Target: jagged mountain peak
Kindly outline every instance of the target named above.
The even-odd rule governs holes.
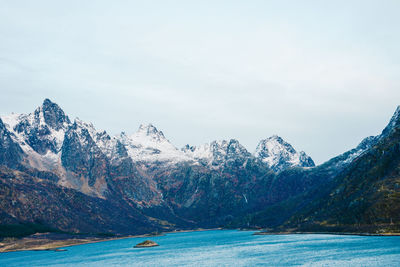
[[[227,145],[226,149],[226,153],[225,160],[228,161],[232,160],[244,162],[247,159],[252,156],[244,146],[240,144],[238,140],[234,139],[230,139]]]
[[[20,132],[24,131],[27,127],[42,128],[49,128],[58,131],[61,129],[66,129],[71,123],[68,117],[60,107],[55,103],[46,98],[41,106],[37,107],[32,113],[26,114],[21,114],[13,113],[7,116],[2,116],[7,125],[13,130]]]
[[[58,105],[58,104],[52,101],[48,98],[46,98],[43,100],[42,107],[48,108],[61,109]]]
[[[250,154],[244,146],[240,144],[240,142],[236,139],[231,139],[228,141],[223,141],[224,148],[225,148],[227,153],[228,154],[235,155],[233,154],[242,155],[246,155],[246,156],[250,155]],[[226,148],[224,147],[226,146]]]
[[[315,166],[313,161],[304,151],[298,152],[287,142],[284,139],[277,135],[270,136],[272,137],[261,140],[257,146],[256,150],[254,154],[256,157],[268,165],[272,169],[276,172],[279,172],[287,168],[296,166],[303,167],[311,167]]]
[[[232,161],[239,161],[244,162],[248,158],[253,156],[249,153],[245,147],[240,144],[238,140],[234,139],[229,140],[217,140],[198,146],[191,146],[187,145],[182,149],[188,156],[200,161],[204,164],[215,166],[221,166],[225,163]]]
[[[75,118],[74,122],[70,128],[70,129],[77,133],[81,143],[85,144],[93,142],[104,154],[110,158],[112,157],[112,153],[116,146],[118,141],[118,137],[112,137],[104,130],[97,130],[92,123],[83,121],[79,118]]]
[[[261,156],[262,158],[264,154],[271,155],[271,154],[278,155],[284,151],[286,151],[290,153],[296,153],[296,150],[287,142],[277,135],[273,135],[273,136],[267,138],[260,141],[256,149],[256,156]]]
[[[97,130],[94,125],[90,122],[86,122],[82,120],[77,117],[78,118],[75,118],[73,125],[72,123],[72,128],[77,129],[79,129],[81,131],[87,131],[93,139],[94,140],[97,142],[99,140],[108,140],[117,138],[115,137],[112,138],[105,130]],[[122,131],[121,135],[124,134]]]
[[[276,134],[273,135],[267,138],[267,140],[276,140],[278,142],[283,143],[285,142],[281,137]]]
[[[153,124],[149,123],[147,124],[141,124],[137,132],[132,135],[132,138],[145,137],[147,137],[154,141],[161,141],[165,140],[165,137],[162,131],[159,131]]]
[[[154,132],[158,132],[157,128],[151,123],[142,123],[144,124],[140,124],[138,131],[139,129],[139,131]]]
[[[315,165],[315,164],[311,157],[307,155],[304,151],[300,151],[299,154],[299,159],[302,164],[299,166],[304,167],[314,167]]]
[[[41,119],[42,120],[50,127],[56,130],[58,130],[65,127],[66,124],[70,124],[70,121],[68,117],[64,112],[59,106],[59,105],[51,101],[50,99],[46,98],[43,102],[42,106],[38,107],[35,111],[34,114],[35,120],[41,123]]]
[[[158,130],[155,126],[150,123],[140,125],[139,129],[133,134],[129,136],[123,132],[119,135],[118,139],[126,148],[130,157],[131,157],[133,161],[148,162],[165,162],[174,163],[182,161],[189,161],[191,160],[183,151],[179,150],[167,139],[165,137],[162,131]]]
[[[87,143],[96,142],[98,138],[98,133],[93,124],[83,121],[77,117],[72,124],[68,129],[66,133],[69,135],[73,134],[77,134],[77,136],[80,140],[81,143]]]
[[[39,154],[44,155],[49,151],[57,154],[60,150],[63,142],[65,131],[69,128],[71,124],[69,119],[61,108],[57,104],[52,102],[48,99],[45,99],[42,105],[35,109],[34,112],[27,114],[13,114],[3,117],[8,127],[8,130],[14,134],[15,141],[19,143],[26,153],[31,149],[32,149]]]
[[[73,125],[74,128],[82,128],[87,130],[91,133],[96,134],[97,132],[93,124],[89,122],[86,122],[77,117],[78,118],[75,118]]]

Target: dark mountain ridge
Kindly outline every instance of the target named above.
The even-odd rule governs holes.
[[[266,228],[332,224],[335,220],[343,224],[374,224],[378,222],[393,224],[397,222],[397,183],[399,146],[398,129],[400,108],[380,136],[366,138],[355,148],[316,167],[313,160],[303,152],[297,152],[293,147],[277,135],[260,141],[253,155],[235,139],[215,141],[199,146],[187,146],[180,150],[173,146],[160,130],[149,124],[140,126],[138,131],[132,135],[109,136],[106,131],[97,131],[92,124],[76,119],[72,122],[58,105],[47,99],[31,114],[15,114],[0,117],[0,177],[2,202],[0,208],[0,224],[39,224],[64,231],[77,232],[132,234],[179,229],[189,229],[220,226]],[[370,214],[377,214],[378,209],[385,214],[372,221]],[[346,215],[353,213],[364,219],[355,221]],[[377,194],[372,192],[382,185],[386,189]],[[371,182],[367,187],[360,177]],[[355,214],[351,207],[359,207]],[[365,195],[366,201],[359,201]]]
[[[268,228],[272,231],[329,232],[356,232],[391,233],[400,231],[400,115],[400,106],[394,114],[387,127],[383,130],[381,135],[364,139],[358,147],[330,160],[323,164],[311,170],[289,170],[283,174],[284,184],[289,185],[291,177],[296,181],[312,180],[310,188],[299,194],[295,194],[262,210],[248,215],[244,218],[239,218],[230,225],[235,226],[248,224],[254,227]],[[326,182],[319,183],[318,179],[322,179]]]

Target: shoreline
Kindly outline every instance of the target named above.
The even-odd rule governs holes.
[[[14,239],[7,244],[0,242],[0,253],[16,252],[21,251],[52,251],[56,252],[67,251],[65,248],[73,246],[117,240],[132,238],[157,237],[175,233],[198,232],[203,231],[224,230],[224,228],[211,228],[207,229],[199,228],[200,229],[186,230],[176,230],[164,232],[154,235],[150,234],[130,235],[106,238],[95,237],[83,238],[75,238],[71,234],[69,238],[54,240],[48,239],[39,239],[34,236],[38,236],[52,233],[36,234],[18,239]],[[321,234],[330,235],[342,235],[365,236],[400,236],[400,233],[367,233],[345,232],[266,232],[255,229],[227,229],[227,230],[250,231],[256,231],[251,235],[281,235],[310,234],[323,235]]]
[[[106,238],[93,237],[89,238],[67,238],[62,240],[37,239],[32,237],[39,234],[35,234],[23,238],[12,240],[15,241],[4,245],[1,247],[2,242],[0,242],[0,253],[16,252],[23,251],[53,251],[55,252],[68,251],[60,248],[63,248],[80,245],[87,244],[103,242],[131,238],[137,238],[152,237],[163,236],[167,234],[176,233],[193,232],[208,231],[217,230],[221,230],[224,228],[212,228],[208,229],[198,228],[200,229],[188,230],[177,230],[164,232],[154,235],[150,234],[132,235],[114,237]],[[50,234],[48,233],[43,233],[43,235]],[[12,248],[16,246],[16,248]]]
[[[329,235],[346,235],[365,236],[400,236],[400,233],[367,233],[347,232],[264,232],[260,231],[262,232],[256,232],[252,234],[255,235],[288,235],[303,234],[303,235],[307,234],[311,234],[322,235],[322,234]]]

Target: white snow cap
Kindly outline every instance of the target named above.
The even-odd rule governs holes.
[[[127,149],[129,155],[133,161],[162,161],[164,162],[169,161],[172,163],[183,161],[188,161],[193,160],[184,153],[185,152],[179,150],[174,146],[165,138],[164,134],[151,124],[141,124],[137,132],[128,137],[124,132],[119,137],[121,143],[125,145]]]
[[[198,146],[199,147],[186,145],[182,150],[189,156],[195,159],[195,160],[199,160],[208,165],[212,165],[217,166],[222,164],[227,161],[231,160],[240,159],[244,159],[252,156],[236,139],[231,139],[229,140],[221,140],[215,141]]]
[[[12,114],[8,116],[3,116],[2,119],[7,128],[13,133],[13,137],[21,146],[28,155],[32,149],[27,142],[30,132],[44,129],[46,133],[41,135],[41,140],[47,139],[54,146],[49,148],[57,155],[61,152],[65,134],[70,129],[77,132],[82,144],[89,141],[86,131],[96,144],[106,156],[112,159],[119,156],[117,146],[124,146],[129,157],[135,162],[162,162],[168,164],[175,164],[179,162],[189,162],[217,167],[227,162],[244,162],[253,157],[236,139],[215,141],[199,146],[187,146],[181,150],[177,149],[164,135],[162,131],[158,130],[152,123],[142,124],[136,132],[129,136],[124,133],[112,138],[104,131],[96,130],[92,123],[87,123],[77,118],[72,123],[59,106],[48,99],[45,99],[42,106],[38,107],[35,111],[29,114]],[[303,152],[296,152],[291,145],[275,135],[260,142],[256,148],[255,156],[277,171],[293,166],[314,166],[312,160]],[[44,155],[48,151],[38,151]],[[395,115],[400,113],[399,107]]]
[[[254,155],[261,160],[266,163],[272,169],[277,172],[279,172],[289,167],[301,166],[302,167],[310,167],[314,166],[314,163],[310,157],[306,155],[304,151],[297,152],[292,146],[277,135],[274,135],[266,139],[260,141],[255,151]]]
[[[132,135],[131,138],[133,139],[149,141],[155,142],[159,142],[168,141],[165,137],[162,131],[160,131],[154,126],[150,123],[146,124],[141,124],[137,132]]]

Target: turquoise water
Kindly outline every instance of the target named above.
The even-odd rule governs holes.
[[[228,230],[209,231],[168,234],[164,236],[150,238],[161,245],[157,247],[138,249],[132,247],[147,238],[133,238],[67,247],[67,252],[36,251],[13,252],[0,254],[0,266],[291,266],[295,265],[316,266],[400,266],[400,237],[377,237],[355,236],[321,235],[284,235],[252,236],[253,232]]]

